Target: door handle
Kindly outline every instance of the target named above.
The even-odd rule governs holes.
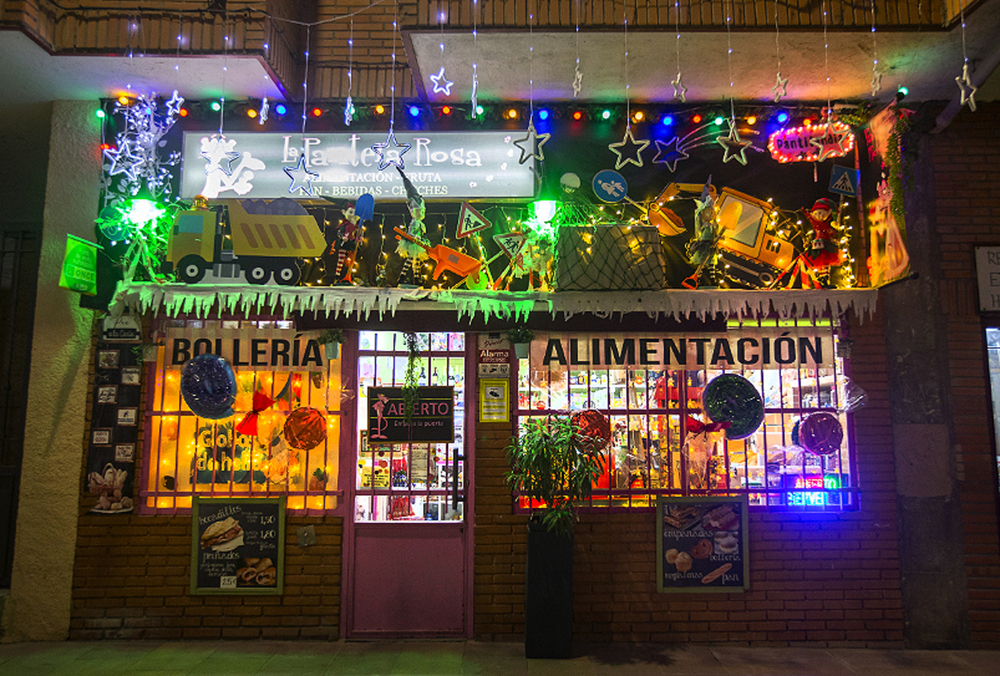
[[[459,498],[459,461],[464,460],[465,456],[460,454],[456,451],[453,455],[452,470],[452,510],[456,512],[459,501],[464,501],[464,496]]]

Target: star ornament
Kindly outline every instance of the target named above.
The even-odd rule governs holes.
[[[674,89],[674,94],[673,96],[674,100],[678,100],[683,103],[686,102],[686,92],[689,90],[683,85],[681,72],[678,72],[675,80],[671,82]]]
[[[574,78],[572,85],[574,98],[578,97],[578,96],[582,90],[583,74],[579,67],[579,64],[576,64]]]
[[[165,103],[169,116],[178,116],[185,99],[179,95],[177,90],[174,90],[171,99]]]
[[[776,76],[776,82],[771,91],[774,95],[774,102],[780,102],[782,98],[787,97],[787,90],[788,78],[783,78],[779,71]]]
[[[649,140],[635,140],[629,125],[621,142],[609,144],[607,148],[617,155],[615,166],[616,171],[626,164],[631,163],[638,167],[643,167],[643,161],[641,155],[642,151],[650,144]]]
[[[655,146],[658,154],[652,159],[653,163],[657,163],[666,164],[671,172],[675,172],[678,161],[689,158],[689,154],[679,146],[679,139],[675,136],[667,142],[663,142],[659,140],[655,140]]]
[[[824,126],[822,135],[810,139],[810,144],[819,150],[816,161],[822,162],[831,157],[842,157],[853,148],[853,137],[849,128],[844,123],[828,120]]]
[[[976,103],[974,97],[978,88],[972,85],[968,70],[968,64],[964,64],[961,76],[954,78],[960,90],[961,95],[960,100],[960,105],[968,105],[972,112],[976,112]]]
[[[752,146],[752,142],[748,141],[744,141],[740,138],[736,127],[735,120],[730,119],[729,122],[729,133],[725,136],[719,136],[715,141],[724,148],[723,162],[726,163],[734,159],[744,166],[748,163],[745,154],[747,149]]]
[[[443,65],[436,75],[431,75],[430,78],[433,84],[433,93],[444,93],[447,97],[451,95],[451,89],[453,82],[446,79],[444,66]]]
[[[878,69],[877,65],[873,65],[873,74],[871,82],[871,96],[874,97],[881,91],[882,87],[881,83],[883,75]]]
[[[311,171],[305,166],[305,157],[303,153],[299,158],[298,162],[295,167],[286,167],[283,169],[292,182],[288,190],[290,194],[295,193],[296,190],[301,190],[311,197],[313,194],[312,181],[319,178],[319,174]]]
[[[240,158],[240,153],[234,151],[229,149],[235,142],[227,142],[224,136],[214,135],[212,139],[213,142],[208,150],[202,151],[200,154],[207,162],[205,169],[205,174],[210,174],[215,171],[221,171],[230,177],[233,173],[232,162]]]
[[[385,170],[389,165],[394,165],[400,169],[405,169],[405,163],[402,158],[405,153],[411,148],[411,144],[399,143],[394,135],[394,131],[391,126],[385,142],[373,144],[371,148],[375,153],[379,163],[379,170]]]
[[[521,152],[519,160],[519,164],[524,164],[529,158],[533,158],[539,161],[544,161],[543,145],[551,138],[551,134],[547,133],[538,135],[531,119],[529,122],[525,137],[513,141],[513,144],[519,148]]]

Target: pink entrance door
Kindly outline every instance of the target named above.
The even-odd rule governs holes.
[[[471,502],[466,500],[466,488],[469,484],[471,421],[466,402],[469,357],[464,333],[417,333],[417,359],[410,365],[407,337],[403,332],[360,332],[358,345],[357,452],[353,480],[348,490],[348,505],[352,505],[346,526],[344,601],[345,634],[348,638],[403,637],[471,637]],[[404,384],[408,366],[421,386],[437,388],[437,394],[452,398],[451,418],[454,431],[449,440],[426,442],[377,440],[383,430],[368,431],[370,408],[379,402],[378,394]],[[382,402],[374,427],[388,418],[392,403]]]

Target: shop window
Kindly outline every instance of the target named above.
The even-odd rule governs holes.
[[[170,320],[163,323],[164,346],[159,347],[146,407],[145,454],[139,505],[144,513],[170,513],[191,508],[193,496],[240,497],[286,495],[288,509],[304,513],[320,513],[337,508],[340,434],[343,400],[340,355],[330,358],[315,334],[306,335],[296,331],[291,321],[268,321]],[[232,416],[221,419],[205,419],[195,414],[184,401],[181,390],[181,374],[185,361],[206,351],[226,357],[234,368],[237,394]],[[246,420],[256,422],[256,431],[239,425]]]
[[[654,508],[657,495],[746,495],[752,507],[808,511],[838,511],[858,508],[858,497],[848,413],[859,393],[846,376],[847,361],[840,355],[838,326],[829,320],[731,322],[725,332],[675,334],[536,334],[529,358],[518,361],[518,424],[532,417],[596,409],[610,420],[611,440],[602,452],[605,470],[594,486],[589,507],[615,510]],[[758,391],[763,405],[763,423],[750,435],[741,439],[728,439],[724,431],[708,432],[700,426],[712,422],[703,411],[704,388],[724,372],[741,375]],[[804,420],[821,413],[832,433],[825,443],[802,443],[798,431]]]
[[[1000,328],[986,328],[986,334],[988,365],[993,413],[993,427],[995,438],[994,450],[996,459],[997,471],[1000,475]]]
[[[420,443],[409,441],[398,443],[372,443],[367,414],[359,414],[357,431],[359,438],[356,478],[355,522],[463,520],[464,504],[460,499],[465,477],[464,439],[466,435],[464,399],[466,382],[465,369],[466,336],[461,332],[414,333],[417,343],[413,370],[419,386],[453,388],[452,424],[454,430],[451,443]],[[361,331],[359,337],[358,368],[359,396],[358,412],[368,412],[371,387],[403,387],[410,353],[405,332]]]

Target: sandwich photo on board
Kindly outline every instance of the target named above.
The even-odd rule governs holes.
[[[228,517],[210,524],[201,535],[201,549],[210,549],[214,551],[230,551],[244,544],[243,531],[238,521],[232,517]]]

